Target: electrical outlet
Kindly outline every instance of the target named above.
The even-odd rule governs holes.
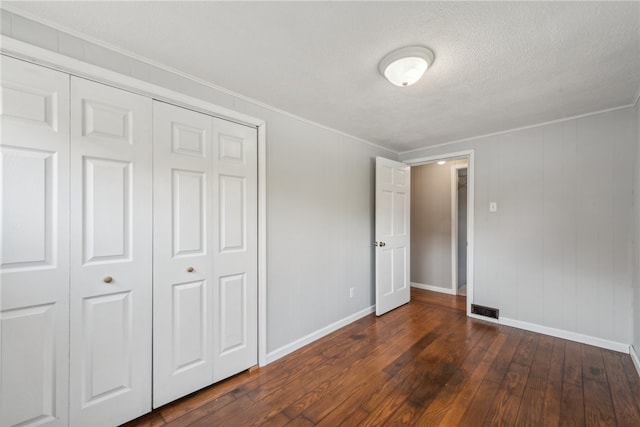
[[[354,289],[352,286],[349,290],[349,297],[352,298],[353,298],[354,294]]]
[[[497,202],[490,202],[489,207],[489,211],[492,212],[497,212]]]

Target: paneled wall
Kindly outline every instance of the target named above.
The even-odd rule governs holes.
[[[623,343],[632,343],[633,319],[634,230],[638,220],[633,208],[634,165],[637,154],[637,109],[628,108],[438,147],[401,154],[403,160],[468,149],[475,149],[475,206],[474,303],[500,308],[501,317],[569,331]],[[488,202],[498,202],[498,211],[490,214]]]
[[[374,164],[376,155],[397,159],[397,154],[376,147],[363,141],[320,126],[290,114],[247,99],[220,88],[205,85],[139,60],[105,48],[1,9],[3,35],[204,100],[267,121],[267,267],[268,273],[267,352],[271,352],[374,305],[373,281],[374,263],[373,241],[374,211]],[[349,298],[350,287],[355,288],[353,298]]]

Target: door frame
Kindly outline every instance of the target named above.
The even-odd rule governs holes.
[[[0,36],[0,54],[63,72],[75,76],[91,80],[150,98],[244,125],[257,128],[258,140],[258,255],[257,263],[258,269],[258,363],[261,367],[267,364],[267,280],[266,183],[266,124],[265,120],[238,112],[212,103],[123,74],[103,68],[36,46],[4,36]],[[176,74],[177,77],[182,77],[192,82],[224,93],[229,91],[205,82]],[[173,70],[163,70],[174,74]]]
[[[409,158],[402,161],[412,167],[444,160],[447,161],[466,157],[468,162],[467,169],[467,189],[468,193],[467,198],[467,240],[468,244],[467,249],[467,295],[466,300],[467,312],[467,316],[471,316],[471,305],[474,299],[474,277],[473,273],[474,269],[474,186],[475,161],[474,163],[475,150],[474,149],[452,152],[443,152],[445,153],[430,156]]]
[[[458,245],[458,214],[459,210],[458,195],[458,171],[461,169],[468,169],[468,160],[466,165],[457,165],[455,164],[451,166],[451,235],[452,279],[452,286],[451,290],[454,295],[458,295]],[[468,199],[467,201],[467,208],[468,206]]]

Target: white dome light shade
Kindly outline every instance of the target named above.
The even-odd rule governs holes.
[[[433,63],[434,55],[432,51],[423,47],[407,47],[395,51],[386,56],[380,63],[379,68],[380,73],[386,77],[392,84],[401,87],[409,86],[417,82],[422,76],[429,66]]]
[[[415,57],[410,57],[397,60],[388,65],[384,72],[384,76],[394,85],[404,87],[412,85],[420,79],[428,67],[427,63],[424,59]]]

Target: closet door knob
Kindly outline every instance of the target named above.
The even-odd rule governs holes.
[[[102,280],[106,283],[111,283],[113,280],[114,279],[110,276],[107,276]]]
[[[188,272],[190,273],[194,271],[194,268],[192,267],[188,267],[187,269],[187,273]]]

